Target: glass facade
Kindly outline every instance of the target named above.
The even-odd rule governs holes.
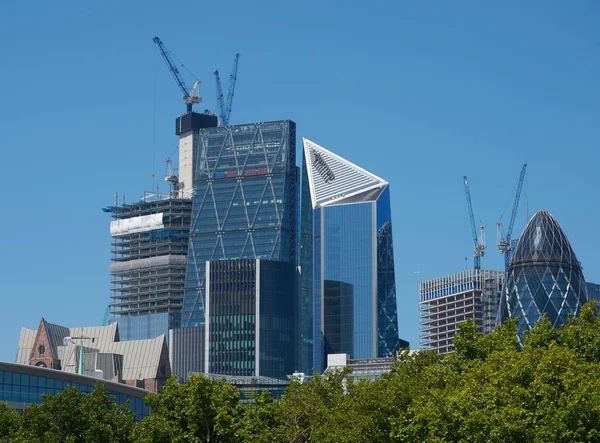
[[[296,250],[296,203],[297,187],[295,145],[295,123],[291,121],[272,122],[204,129],[199,130],[198,146],[195,150],[195,171],[193,204],[183,306],[182,327],[204,326],[206,261],[233,259],[264,259],[295,264]]]
[[[231,376],[264,376],[278,378],[284,378],[293,372],[294,345],[293,336],[294,308],[295,304],[293,287],[289,283],[294,281],[294,268],[289,263],[260,260],[241,259],[209,262],[207,273],[208,285],[207,302],[208,342],[208,353],[207,372],[214,374],[223,374]]]
[[[303,183],[301,240],[302,302],[312,300],[312,311],[310,315],[304,303],[301,313],[302,321],[312,322],[313,369],[322,373],[328,353],[346,353],[355,358],[373,358],[393,355],[399,344],[389,183],[315,144],[304,139],[303,178],[308,186]]]
[[[117,321],[119,326],[119,333],[120,339],[124,341],[149,339],[150,338],[155,338],[163,334],[168,334],[169,329],[175,328],[179,327],[180,319],[180,314],[175,314],[162,313],[137,316],[128,316],[118,317]]]
[[[581,267],[566,236],[553,216],[546,211],[540,211],[533,216],[527,225],[516,247],[507,275],[506,291],[501,300],[499,315],[500,323],[507,318],[519,317],[518,331],[521,338],[523,332],[531,328],[546,313],[554,327],[566,323],[569,315],[577,316],[582,305],[587,302],[587,294]]]
[[[53,370],[34,367],[24,367],[20,365],[0,363],[0,401],[6,402],[17,410],[21,410],[29,404],[42,402],[42,395],[49,395],[61,393],[67,386],[73,386],[83,392],[88,393],[93,391],[98,379]],[[108,394],[113,396],[118,404],[123,404],[127,401],[131,402],[129,406],[136,414],[137,419],[140,420],[149,414],[149,408],[143,401],[147,391],[113,383],[105,382]],[[130,390],[130,394],[124,393]]]
[[[337,281],[346,286],[352,288],[353,300],[353,318],[352,337],[341,338],[342,341],[352,343],[352,348],[348,353],[356,358],[369,358],[376,357],[377,311],[376,300],[377,268],[375,242],[374,209],[373,202],[367,202],[321,208],[322,223],[323,281]],[[324,305],[333,294],[324,291]],[[328,325],[323,325],[324,332],[329,329]],[[334,319],[330,316],[325,317],[325,321]]]
[[[305,157],[303,155],[300,203],[300,231],[299,239],[300,289],[299,304],[297,308],[299,315],[297,319],[298,325],[297,360],[297,370],[306,374],[311,373],[313,366],[313,295],[314,291],[313,286],[316,281],[313,277],[314,271],[313,266],[320,261],[312,259],[315,251],[320,252],[320,247],[316,244],[320,237],[320,230],[317,237],[313,237],[313,212]],[[315,244],[318,248],[314,249]]]
[[[586,285],[588,300],[595,300],[596,302],[596,307],[600,309],[600,284],[590,283],[592,282],[586,282]]]

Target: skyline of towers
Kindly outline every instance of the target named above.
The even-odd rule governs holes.
[[[146,250],[152,263],[163,248],[175,242],[182,251],[166,260],[185,268],[185,278],[177,281],[177,310],[168,317],[168,322],[155,323],[154,313],[142,312],[134,321],[123,316],[117,317],[122,329],[145,335],[166,334],[170,341],[170,358],[175,372],[201,372],[241,376],[264,376],[284,378],[296,371],[310,373],[324,370],[327,353],[347,353],[356,358],[373,358],[392,355],[398,347],[409,345],[398,338],[397,309],[389,186],[388,182],[309,141],[304,138],[302,185],[296,161],[296,127],[294,121],[287,120],[218,127],[211,115],[192,113],[177,118],[176,132],[180,140],[179,176],[167,177],[173,186],[170,195],[156,196],[155,209],[146,201],[107,208],[115,218],[125,218],[124,213],[138,207],[145,208],[144,218],[125,222],[127,234],[141,235],[136,225],[147,223],[142,235],[159,242]],[[163,224],[169,215],[163,207],[175,204],[186,206],[185,247],[180,233]]]

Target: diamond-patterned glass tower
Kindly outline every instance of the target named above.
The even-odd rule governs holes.
[[[217,260],[246,259],[261,259],[289,263],[294,267],[296,254],[296,207],[297,181],[295,149],[295,123],[288,120],[213,128],[199,129],[198,146],[194,148],[194,192],[182,317],[182,327],[204,326],[205,318],[206,274],[206,262]]]
[[[532,328],[545,312],[554,326],[566,323],[569,315],[577,316],[582,305],[587,302],[587,294],[581,266],[565,234],[553,216],[546,211],[539,211],[529,221],[518,243],[508,270],[506,289],[500,305],[499,317],[500,323],[508,318],[519,317],[518,331],[520,338],[523,332]]]

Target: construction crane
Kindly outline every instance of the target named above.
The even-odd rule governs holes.
[[[514,241],[511,241],[511,237],[515,221],[521,194],[523,184],[527,166],[527,164],[524,164],[521,170],[519,180],[517,186],[511,217],[509,221],[508,229],[505,236],[503,230],[502,221],[503,213],[502,215],[497,223],[497,245],[500,253],[504,254],[505,262],[505,271],[508,270],[508,267],[512,258],[512,253],[515,246]]]
[[[216,80],[216,85],[217,101],[219,122],[220,126],[227,126],[229,122],[237,78],[238,65],[240,56],[238,52],[235,57],[233,66],[230,77],[228,93],[225,102],[220,78],[219,71],[215,69],[214,73]]]
[[[180,73],[173,60],[171,55],[162,42],[159,37],[154,37],[153,40],[158,47],[167,65],[180,89],[184,93],[183,99],[187,108],[187,113],[191,113],[193,105],[203,102],[200,96],[200,87],[201,81],[196,78],[193,88],[189,89],[188,88]]]
[[[177,173],[177,169],[174,168],[171,158],[166,158],[166,170],[165,181],[170,184],[170,197],[177,197],[179,188],[179,181]]]
[[[484,226],[483,224],[480,224],[479,234],[478,236],[477,231],[473,213],[469,184],[467,177],[463,176],[468,209],[474,244],[474,269],[481,269],[481,259],[484,255],[484,252],[486,248]]]

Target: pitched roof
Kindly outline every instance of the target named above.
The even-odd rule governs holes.
[[[166,338],[164,334],[156,338],[145,340],[119,341],[118,326],[117,321],[107,326],[68,328],[50,323],[43,319],[40,323],[46,330],[54,358],[60,359],[64,371],[74,371],[77,359],[75,354],[81,341],[83,341],[84,351],[89,352],[97,351],[104,353],[123,355],[123,372],[122,376],[124,380],[156,378],[158,374],[159,364],[163,350],[166,346]],[[31,352],[34,345],[38,330],[22,328],[16,359],[16,363],[28,364]],[[72,337],[71,341],[64,342],[64,337]]]
[[[27,365],[29,362],[30,357],[37,333],[37,330],[30,329],[22,327],[21,331],[15,363]]]
[[[388,184],[388,182],[350,162],[307,139],[303,137],[304,151],[313,209],[324,206],[340,203],[345,199],[355,196],[359,197],[357,201],[373,201]],[[344,201],[347,202],[355,202],[355,199]]]
[[[138,379],[156,378],[157,376],[160,358],[164,346],[166,346],[166,338],[164,334],[156,338],[144,340],[135,340],[110,343],[106,348],[99,349],[103,352],[123,355],[123,379],[127,380]]]

